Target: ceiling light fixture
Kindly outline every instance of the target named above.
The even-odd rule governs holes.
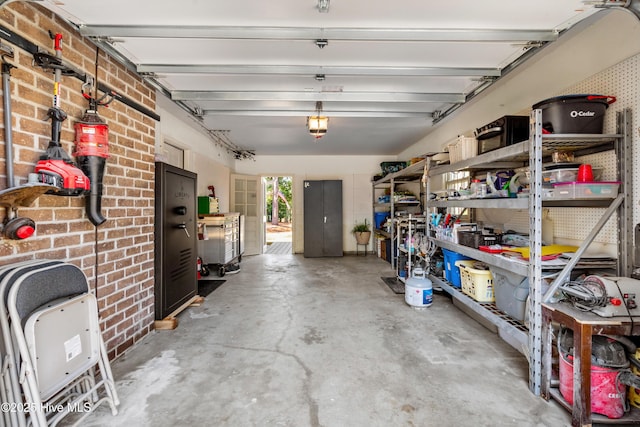
[[[330,0],[318,0],[317,4],[317,8],[320,13],[328,13]]]
[[[322,111],[322,102],[317,100],[316,105],[316,115],[307,117],[307,126],[311,135],[313,135],[315,139],[319,139],[323,137],[327,132],[328,126],[328,122],[329,118],[321,115]]]
[[[328,40],[324,39],[319,39],[315,40],[315,43],[318,48],[322,49],[328,45]]]

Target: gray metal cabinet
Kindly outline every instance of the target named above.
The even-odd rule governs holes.
[[[342,180],[304,180],[304,257],[320,257],[343,256],[343,235]]]

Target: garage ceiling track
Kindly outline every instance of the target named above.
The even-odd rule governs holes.
[[[375,0],[286,0],[271,2],[213,0],[209,1],[115,0],[105,3],[83,0],[46,0],[37,2],[73,23],[81,33],[136,71],[193,116],[214,137],[221,134],[234,145],[257,155],[396,155],[426,136],[433,125],[447,117],[547,44],[556,41],[567,29],[595,13],[605,2],[541,0],[534,1],[460,0],[454,3],[417,0],[394,2]],[[324,138],[316,140],[306,130],[306,117],[315,114],[316,102],[322,100],[323,114],[329,117],[329,130]]]

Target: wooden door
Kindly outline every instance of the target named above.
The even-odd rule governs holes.
[[[262,221],[264,208],[263,207],[262,186],[260,177],[256,176],[232,174],[231,179],[230,209],[234,212],[237,212],[244,216],[244,255],[254,255],[262,253],[263,231]]]

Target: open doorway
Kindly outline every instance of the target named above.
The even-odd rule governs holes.
[[[292,245],[293,225],[292,217],[293,209],[292,177],[287,176],[264,177],[265,199],[265,219],[265,254],[289,254],[293,253]]]

